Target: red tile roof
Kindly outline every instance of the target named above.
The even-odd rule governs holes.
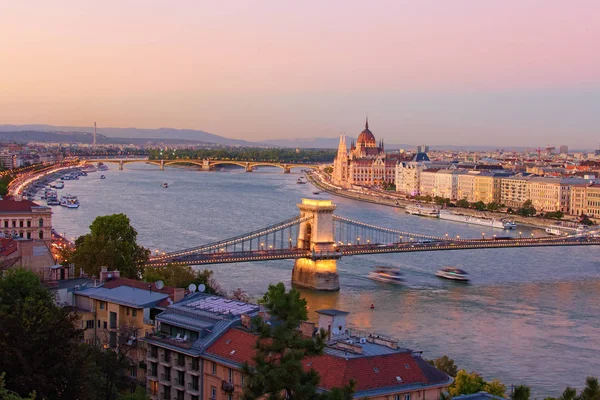
[[[10,197],[6,197],[0,201],[0,212],[31,212],[31,207],[39,207],[40,205],[31,201],[25,199],[18,201],[14,200],[14,198]]]
[[[327,354],[316,356],[307,357],[302,361],[306,369],[312,368],[318,372],[321,378],[320,388],[328,390],[334,387],[340,387],[349,383],[351,379],[357,382],[356,391],[360,391],[413,384],[424,384],[433,383],[428,380],[416,359],[410,352],[399,352],[390,354],[349,358],[347,359]],[[234,363],[240,364],[246,361],[252,364],[257,336],[250,332],[240,329],[230,329],[206,350],[206,354],[217,356]],[[401,378],[400,382],[397,377]]]
[[[6,257],[12,254],[18,250],[18,242],[10,238],[2,238],[0,241],[0,256]]]

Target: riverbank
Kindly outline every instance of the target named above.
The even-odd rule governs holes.
[[[307,180],[316,187],[332,195],[375,204],[383,205],[396,208],[405,208],[409,205],[417,203],[393,193],[378,192],[368,191],[361,192],[354,190],[344,189],[334,186],[329,183],[318,173],[307,174]],[[533,217],[525,217],[517,215],[499,212],[485,211],[485,215],[491,218],[498,219],[508,219],[512,220],[518,224],[529,227],[543,229],[550,227],[556,227],[558,221],[550,219]],[[453,211],[460,214],[474,216],[481,216],[483,212],[465,208],[454,208]]]

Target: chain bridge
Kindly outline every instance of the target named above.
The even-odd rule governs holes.
[[[312,289],[332,291],[339,290],[339,279],[336,264],[341,257],[367,254],[457,250],[519,247],[574,246],[600,245],[600,231],[590,231],[584,234],[555,237],[523,238],[454,238],[425,235],[376,226],[334,215],[335,205],[332,200],[303,199],[299,205],[300,215],[267,227],[231,238],[183,250],[160,254],[150,258],[146,266],[164,266],[170,264],[197,265],[291,259],[295,260],[292,276],[292,284]]]
[[[273,162],[255,161],[222,160],[218,159],[187,159],[165,160],[151,160],[147,158],[95,158],[91,159],[81,159],[82,164],[97,163],[109,163],[118,164],[119,170],[123,170],[126,164],[137,163],[141,163],[150,164],[158,166],[163,171],[165,166],[180,164],[192,164],[197,166],[204,171],[213,171],[217,166],[234,165],[244,168],[245,172],[250,172],[259,167],[277,167],[282,169],[284,173],[290,173],[292,168],[302,168],[307,169],[318,168],[319,164],[303,163]]]

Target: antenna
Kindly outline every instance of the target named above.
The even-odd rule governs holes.
[[[199,284],[197,288],[198,292],[205,292],[206,288],[206,285],[204,284]]]
[[[96,122],[94,122],[94,126],[93,141],[92,148],[95,149],[96,145]]]
[[[188,290],[191,292],[195,292],[197,288],[197,286],[193,283],[191,283],[190,285],[189,283]]]
[[[164,282],[161,280],[159,280],[155,282],[155,285],[158,290],[160,290],[164,288]]]

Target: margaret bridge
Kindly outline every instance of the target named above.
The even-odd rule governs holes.
[[[197,265],[291,259],[295,260],[292,276],[292,284],[312,289],[330,291],[339,290],[339,278],[336,265],[337,260],[342,257],[368,254],[500,248],[557,246],[579,246],[600,245],[600,232],[596,231],[559,237],[517,238],[454,238],[425,235],[376,226],[334,215],[335,205],[332,200],[303,199],[299,205],[300,215],[267,227],[231,238],[188,249],[155,255],[149,259],[147,266],[164,266],[170,264]]]
[[[284,173],[290,173],[292,168],[301,168],[308,169],[320,167],[318,164],[302,163],[273,162],[257,161],[243,161],[231,160],[209,159],[186,159],[164,160],[151,160],[147,158],[95,158],[91,159],[80,159],[83,164],[94,163],[109,163],[118,164],[119,170],[123,170],[126,164],[137,163],[141,163],[150,164],[158,166],[163,171],[165,166],[172,165],[183,164],[188,165],[192,164],[198,166],[203,171],[213,171],[218,166],[235,165],[243,168],[247,172],[251,172],[258,167],[277,167],[282,169]]]

